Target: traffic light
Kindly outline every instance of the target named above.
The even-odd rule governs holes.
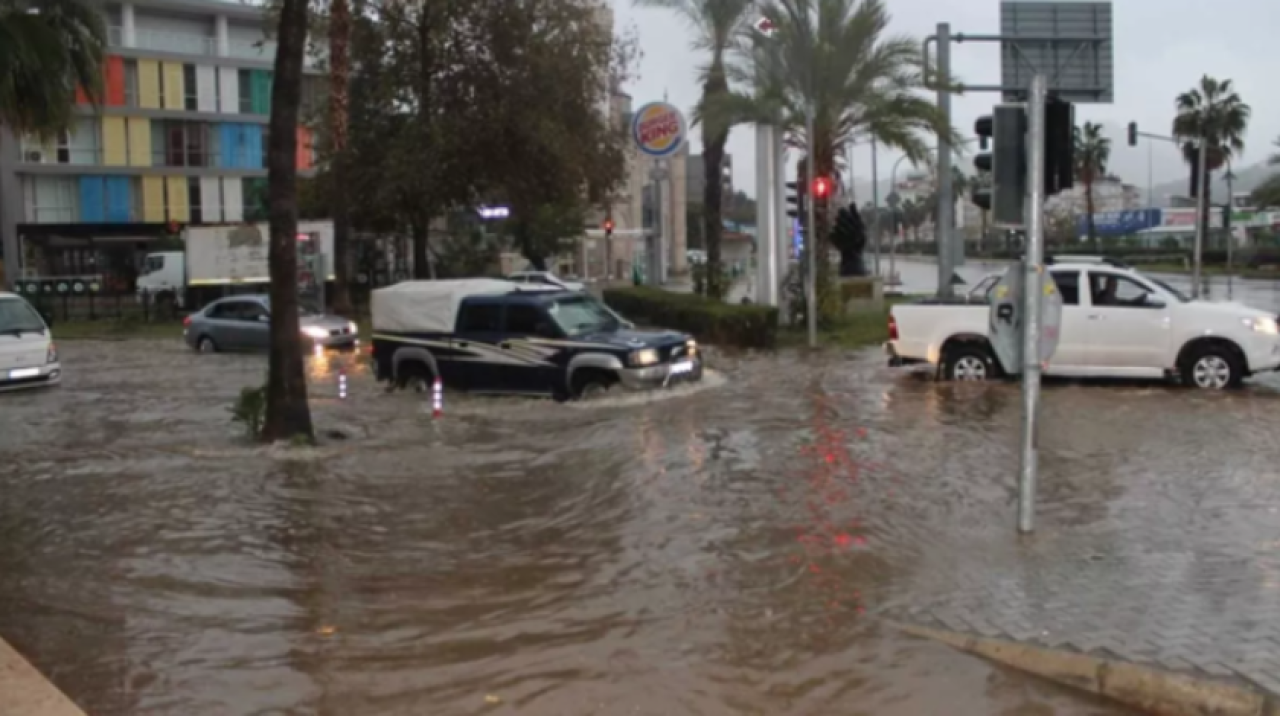
[[[614,221],[610,218],[606,218],[603,224],[603,228],[605,233],[605,239],[611,238],[614,228]]]
[[[995,107],[993,114],[980,117],[975,123],[975,132],[979,135],[981,145],[991,149],[975,156],[974,166],[988,181],[975,182],[971,197],[972,201],[981,208],[991,211],[993,224],[997,226],[1022,226],[1024,222],[1024,208],[1027,189],[1027,163],[1026,139],[1027,119],[1024,106],[1019,104],[1006,104]]]
[[[786,182],[787,195],[786,200],[788,206],[787,211],[788,216],[794,219],[802,219],[805,212],[803,185],[801,182]]]
[[[975,132],[978,136],[981,152],[974,157],[974,167],[978,172],[977,180],[972,184],[970,198],[973,203],[984,210],[991,210],[991,183],[989,179],[993,164],[992,155],[989,151],[991,139],[993,135],[993,116],[985,115],[975,120]],[[985,176],[988,180],[982,181]]]
[[[1074,153],[1074,104],[1050,97],[1045,104],[1045,165],[1044,190],[1046,198],[1072,187],[1074,183],[1075,172]]]
[[[1137,122],[1130,122],[1128,125],[1128,145],[1132,147],[1137,145],[1138,131]]]
[[[817,201],[825,201],[830,198],[833,188],[832,180],[828,177],[821,176],[814,178],[812,188],[812,194]]]

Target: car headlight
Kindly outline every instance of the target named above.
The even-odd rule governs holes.
[[[310,326],[308,327],[304,327],[301,332],[306,336],[315,339],[327,338],[329,335],[329,330],[318,327]]]
[[[697,351],[697,344],[696,340],[690,339],[686,341],[686,350],[689,355],[694,355]]]
[[[630,356],[630,363],[634,366],[646,366],[658,363],[658,352],[654,349],[645,349],[633,352]]]
[[[1257,332],[1269,335],[1275,335],[1280,334],[1280,327],[1274,318],[1259,317],[1251,319],[1243,319],[1243,323]]]
[[[354,334],[358,332],[358,325],[354,322],[349,322],[347,325],[348,333]]]
[[[48,344],[46,356],[46,363],[50,364],[58,362],[58,354],[55,343],[51,342]]]

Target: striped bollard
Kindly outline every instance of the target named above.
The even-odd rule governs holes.
[[[443,390],[441,381],[438,377],[433,381],[432,394],[433,418],[439,418],[442,416],[443,402]]]
[[[345,369],[340,369],[338,376],[338,396],[340,400],[345,400],[347,397],[347,377]]]

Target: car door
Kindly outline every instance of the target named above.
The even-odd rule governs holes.
[[[1113,369],[1119,371],[1138,369],[1163,369],[1171,333],[1170,309],[1157,299],[1155,289],[1134,277],[1104,270],[1089,270],[1089,305],[1086,313],[1090,328],[1089,349],[1090,362],[1094,369]]]
[[[1075,269],[1051,270],[1050,275],[1057,286],[1063,302],[1058,345],[1050,361],[1050,369],[1068,372],[1072,369],[1086,368],[1089,364],[1088,355],[1088,348],[1090,337],[1090,327],[1086,315],[1086,307],[1080,304],[1080,271]]]
[[[438,361],[442,379],[448,385],[465,390],[483,392],[501,392],[505,390],[503,372],[507,359],[498,347],[501,338],[502,316],[502,303],[495,297],[472,297],[464,300],[460,306],[455,333],[450,342],[451,352],[448,360]]]
[[[258,301],[245,301],[240,311],[239,328],[242,338],[243,348],[257,350],[265,350],[269,348],[270,342],[270,315],[268,309]]]
[[[507,391],[523,393],[549,393],[553,391],[558,370],[548,359],[558,349],[531,341],[530,339],[551,337],[554,332],[551,320],[544,310],[535,304],[512,302],[507,304],[504,315],[503,339],[498,343],[499,349],[508,357],[510,364],[504,375],[502,382]]]
[[[243,347],[240,343],[241,339],[239,317],[244,302],[237,300],[222,300],[208,307],[204,315],[205,331],[218,347],[223,350],[237,350]]]

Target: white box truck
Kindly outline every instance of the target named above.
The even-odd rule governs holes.
[[[232,225],[187,227],[182,235],[185,250],[154,252],[146,255],[142,272],[137,281],[139,300],[150,300],[156,305],[171,304],[191,311],[219,297],[235,293],[264,292],[269,281],[268,258],[269,226],[265,223]],[[299,275],[300,287],[318,286],[333,280],[333,221],[319,221],[299,221],[298,227]]]

